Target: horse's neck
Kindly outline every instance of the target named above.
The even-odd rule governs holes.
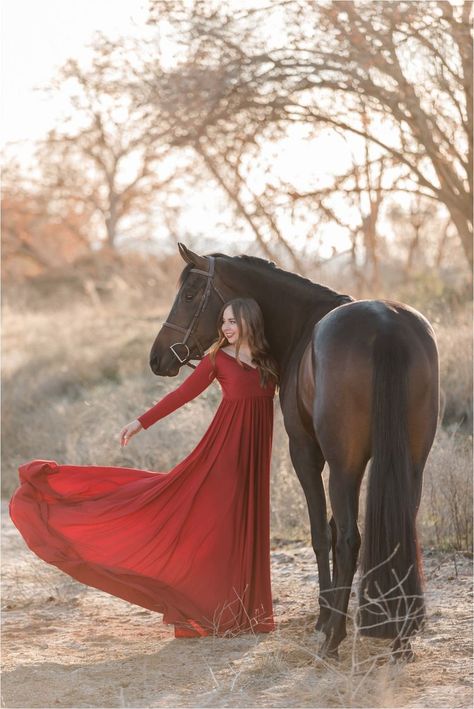
[[[278,271],[263,268],[261,270],[256,268],[243,269],[230,273],[229,284],[236,296],[254,298],[259,304],[264,315],[265,331],[272,353],[283,370],[294,352],[305,346],[309,340],[315,324],[329,312],[343,303],[350,301],[350,297],[337,293],[316,284],[306,283],[296,277],[292,280]]]
[[[263,302],[261,306],[264,314],[265,330],[271,349],[279,364],[281,371],[285,370],[293,355],[301,356],[311,337],[315,324],[329,312],[339,305],[343,301],[335,299],[330,301],[324,299],[316,301],[310,297],[294,296],[282,294],[281,298],[269,297],[267,303]]]

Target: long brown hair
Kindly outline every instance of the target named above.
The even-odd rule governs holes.
[[[242,366],[242,362],[238,356],[244,330],[243,321],[245,322],[247,333],[247,338],[252,358],[255,362],[260,376],[260,386],[265,387],[272,379],[277,387],[279,382],[279,376],[277,363],[270,353],[268,343],[265,336],[263,315],[259,305],[253,298],[235,298],[225,303],[222,307],[217,321],[218,337],[209,350],[210,359],[214,366],[217,351],[229,343],[222,332],[223,313],[227,307],[231,306],[238,328],[238,337],[235,347],[235,354],[237,362]]]

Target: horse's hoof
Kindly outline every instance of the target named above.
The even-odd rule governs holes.
[[[333,650],[328,649],[325,656],[327,660],[332,660],[336,662],[340,661],[339,660],[339,656],[338,649],[331,649]]]
[[[394,664],[399,663],[411,663],[415,661],[416,657],[410,645],[409,646],[393,649],[390,658],[390,663]]]
[[[322,613],[322,611],[318,617],[315,628],[316,632],[317,631],[325,632],[325,629],[330,619],[327,613]]]
[[[330,642],[326,637],[323,642],[320,646],[318,653],[320,657],[329,660],[339,661],[338,647],[334,648],[330,647]]]
[[[326,635],[321,631],[317,629],[315,629],[313,636],[317,651],[319,653],[321,649],[324,645],[326,641]]]
[[[401,664],[405,664],[414,662],[416,658],[415,654],[413,652],[409,653],[405,653],[401,654],[399,653],[390,656],[389,663],[393,665]]]
[[[316,645],[316,650],[318,654],[321,654],[321,652],[327,640],[325,635],[322,631],[316,630],[315,629],[314,638]]]
[[[325,627],[327,623],[327,621],[325,621],[318,619],[318,620],[315,626],[315,631],[325,633]]]
[[[328,648],[323,650],[322,656],[324,659],[333,661],[338,662],[339,660],[339,656],[338,649],[330,649]]]

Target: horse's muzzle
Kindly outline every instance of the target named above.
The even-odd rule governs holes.
[[[180,367],[179,362],[176,360],[166,362],[167,358],[160,359],[156,357],[151,358],[149,363],[152,371],[155,375],[160,376],[164,376],[173,377],[177,375],[179,371]]]

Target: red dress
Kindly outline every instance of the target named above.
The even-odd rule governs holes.
[[[274,629],[270,580],[269,515],[269,477],[272,439],[274,384],[260,387],[258,370],[246,365],[242,367],[232,355],[219,350],[213,369],[209,354],[205,356],[190,376],[180,385],[139,418],[145,429],[197,396],[217,377],[224,395],[208,429],[195,449],[169,472],[163,473],[116,467],[59,465],[55,461],[34,460],[19,467],[21,484],[10,502],[10,515],[29,547],[46,562],[53,564],[79,581],[151,610],[163,613],[163,622],[175,624],[175,636],[220,635],[252,631],[268,632]]]

